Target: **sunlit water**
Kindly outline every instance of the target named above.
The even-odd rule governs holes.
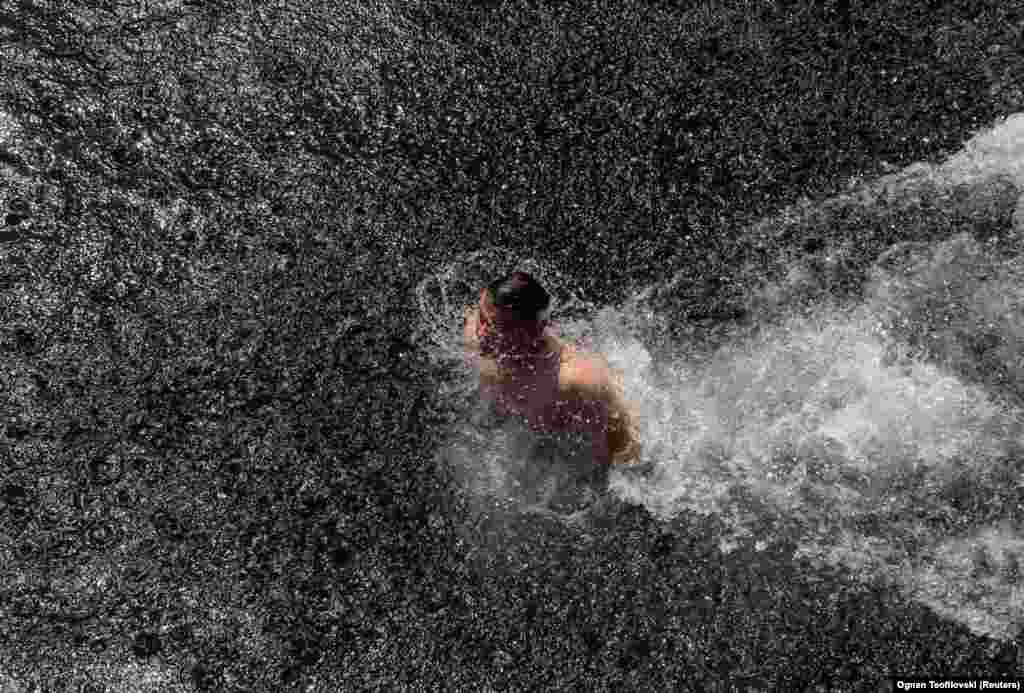
[[[467,414],[451,424],[450,443],[440,454],[476,498],[513,502],[520,487],[510,481],[524,464],[535,462],[520,430],[482,425],[473,404],[474,381],[459,352],[461,310],[491,278],[516,267],[534,273],[555,296],[554,316],[563,334],[604,352],[624,373],[627,392],[640,406],[648,475],[612,472],[610,491],[667,521],[685,510],[718,516],[733,530],[722,549],[747,540],[760,549],[784,538],[797,543],[799,556],[842,567],[860,578],[886,581],[945,616],[995,638],[1013,638],[1024,621],[1020,560],[1024,555],[1024,491],[1024,416],[1014,395],[1024,394],[1024,251],[1018,242],[998,250],[971,235],[971,218],[952,223],[936,209],[950,231],[936,240],[893,245],[874,260],[860,299],[843,303],[819,296],[808,305],[807,269],[796,261],[784,279],[750,289],[749,303],[774,319],[735,333],[711,351],[685,336],[655,350],[644,336],[660,332],[677,316],[657,314],[649,297],[686,280],[680,274],[616,307],[595,307],[573,295],[566,279],[541,259],[512,257],[498,249],[470,254],[422,281],[417,292],[432,357],[452,365],[453,378],[438,387]],[[960,153],[940,165],[920,164],[847,192],[838,201],[865,207],[969,183],[983,197],[987,186],[1012,184],[1024,191],[1024,115],[1018,115],[973,138]],[[805,205],[748,230],[768,236],[798,215],[813,219],[813,208]],[[1005,234],[1024,242],[1024,195]],[[998,371],[1001,388],[979,385],[992,379],[964,377],[973,370]],[[536,497],[520,508],[537,507]],[[973,352],[964,344],[983,344]]]

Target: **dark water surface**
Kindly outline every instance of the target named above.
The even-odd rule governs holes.
[[[541,681],[558,669],[558,688],[606,675],[637,683],[728,680],[786,688],[841,676],[859,682],[893,671],[1015,671],[1017,634],[1024,617],[1018,582],[1021,535],[1023,345],[1024,117],[1017,115],[977,135],[959,152],[936,165],[921,164],[857,185],[823,201],[802,203],[741,230],[748,252],[726,299],[708,292],[698,267],[665,267],[666,280],[645,286],[617,305],[595,305],[580,298],[562,269],[539,249],[525,253],[502,248],[465,252],[418,279],[416,345],[440,370],[424,382],[449,418],[430,422],[423,433],[434,442],[423,460],[447,476],[453,509],[436,511],[453,549],[447,568],[465,577],[449,587],[445,614],[480,631],[471,649],[484,652],[500,681]],[[613,471],[608,495],[561,508],[526,497],[509,480],[532,454],[530,446],[480,422],[474,413],[473,378],[460,364],[458,314],[486,278],[517,266],[537,274],[555,295],[554,318],[563,334],[599,348],[625,373],[627,390],[643,411],[646,473]],[[702,305],[719,299],[735,319],[691,317]],[[788,661],[785,673],[763,674],[778,657]]]
[[[187,10],[187,20],[224,40],[189,43],[153,34],[167,81],[137,104],[106,82],[84,96],[23,75],[41,71],[77,83],[97,55],[118,58],[135,38],[129,21],[76,53],[59,42],[1,57],[11,116],[0,110],[5,298],[5,405],[0,560],[0,691],[8,667],[49,682],[108,681],[110,690],[608,690],[875,690],[891,674],[1011,675],[1022,669],[1024,531],[1024,101],[1019,2],[906,3],[588,3],[291,3]],[[642,413],[643,470],[615,470],[596,488],[577,483],[587,441],[534,437],[481,411],[458,345],[462,308],[489,279],[518,267],[536,274],[555,297],[554,318],[562,335],[608,354]],[[58,14],[26,2],[21,34],[38,42]],[[63,69],[68,55],[84,56],[84,72]],[[88,25],[107,15],[80,7]],[[52,150],[30,143],[30,124]],[[0,30],[19,17],[0,9]]]

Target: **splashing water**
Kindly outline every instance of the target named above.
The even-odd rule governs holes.
[[[564,338],[585,345],[591,341],[594,327],[590,318],[595,306],[575,295],[564,275],[544,261],[520,257],[503,248],[494,247],[472,253],[443,267],[419,283],[415,291],[420,313],[420,322],[416,330],[421,342],[427,345],[427,355],[434,363],[450,369],[454,377],[439,386],[439,394],[464,415],[454,423],[450,446],[442,452],[443,457],[465,486],[478,498],[510,504],[518,511],[527,510],[546,512],[555,496],[568,485],[571,468],[592,466],[589,442],[578,436],[549,437],[544,441],[513,421],[498,422],[473,400],[477,378],[465,362],[461,344],[464,306],[476,305],[480,289],[498,277],[515,269],[527,271],[541,282],[551,296],[551,316],[555,332]],[[536,469],[561,470],[560,474],[535,474]],[[562,519],[571,518],[571,514],[555,516]]]
[[[461,333],[464,307],[476,305],[480,289],[498,277],[516,270],[526,271],[539,280],[551,296],[551,318],[563,328],[563,334],[575,338],[584,338],[588,325],[587,317],[593,313],[595,306],[576,295],[571,288],[571,283],[563,274],[546,262],[526,257],[520,257],[505,248],[492,247],[470,253],[456,261],[441,267],[432,275],[420,282],[415,291],[421,319],[416,332],[430,344],[426,354],[437,363],[456,364],[462,360]]]
[[[685,292],[683,274],[638,293],[622,306],[598,309],[572,296],[558,272],[524,260],[516,265],[534,273],[557,298],[554,314],[570,338],[586,338],[625,374],[625,391],[639,405],[646,458],[655,470],[649,477],[613,472],[610,491],[667,521],[685,510],[718,516],[734,530],[732,541],[750,541],[758,548],[777,541],[795,542],[798,556],[839,566],[864,579],[887,581],[944,615],[992,637],[1013,638],[1024,623],[1020,562],[1024,544],[1024,190],[1024,115],[1017,115],[975,138],[941,165],[919,164],[821,203],[806,203],[746,230],[749,237],[761,237],[786,266],[769,281],[753,266],[745,293],[754,324],[723,330],[712,347],[695,329],[677,329],[655,349],[649,335],[662,335],[683,318],[656,305],[655,297]],[[498,251],[476,254],[420,284],[421,307],[435,357],[457,362],[461,304],[472,302],[478,288],[504,268]],[[833,241],[816,267],[782,240],[788,235],[829,237],[829,209],[855,210],[867,227],[885,221],[884,210],[915,205],[927,212],[869,255],[857,238]],[[449,456],[477,475],[474,488],[502,495],[501,470],[508,468],[509,450],[478,430],[450,446]],[[829,293],[828,273],[860,257],[860,290],[841,300]],[[993,230],[989,222],[1007,194],[1012,212]],[[461,370],[449,391],[472,392],[472,375]]]

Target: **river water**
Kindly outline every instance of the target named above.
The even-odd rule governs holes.
[[[416,290],[420,313],[419,335],[433,361],[451,366],[438,388],[459,414],[447,427],[438,457],[481,508],[507,507],[511,513],[542,511],[562,522],[584,526],[595,502],[590,494],[565,507],[552,503],[554,482],[523,495],[523,467],[583,454],[581,447],[540,448],[520,430],[483,421],[474,399],[475,383],[460,354],[461,309],[490,278],[517,267],[534,273],[554,296],[553,317],[562,335],[602,352],[624,373],[626,391],[641,410],[645,469],[612,472],[607,489],[614,498],[643,507],[665,523],[685,511],[714,516],[730,528],[720,547],[727,552],[744,540],[761,550],[783,540],[798,546],[795,556],[841,568],[855,578],[888,583],[941,615],[997,640],[1014,638],[1024,621],[1020,564],[1024,551],[1024,244],[1024,115],[1017,114],[972,137],[957,154],[938,164],[917,164],[872,181],[855,181],[837,197],[797,205],[740,232],[752,245],[768,252],[739,271],[746,319],[729,323],[690,322],[681,307],[694,288],[685,273],[666,268],[666,280],[638,289],[620,305],[595,305],[576,294],[562,271],[541,257],[515,256],[498,247],[467,253],[420,280]],[[1009,195],[1018,197],[1012,217],[992,225],[992,206]],[[895,225],[890,242],[878,243],[880,226]]]

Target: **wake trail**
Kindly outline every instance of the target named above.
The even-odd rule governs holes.
[[[748,249],[729,298],[746,320],[691,321],[694,307],[717,298],[685,267],[663,282],[642,289],[620,306],[593,306],[572,293],[568,280],[541,260],[511,257],[499,248],[467,255],[424,280],[417,289],[423,318],[420,327],[433,359],[452,366],[454,375],[440,386],[444,396],[461,403],[466,414],[451,423],[451,444],[440,454],[475,497],[511,498],[510,469],[526,459],[513,431],[497,435],[472,425],[473,376],[459,367],[461,310],[493,276],[517,267],[535,274],[555,298],[553,315],[563,334],[602,352],[622,371],[627,394],[638,404],[650,476],[612,472],[610,491],[668,521],[685,511],[717,516],[732,529],[722,549],[747,541],[757,549],[782,541],[798,546],[797,556],[838,566],[863,579],[886,581],[943,615],[996,638],[1013,638],[1024,621],[1019,562],[1024,554],[1024,206],[1024,114],[1018,114],[976,136],[943,164],[918,164],[872,182],[857,182],[832,199],[804,202],[741,231]]]

